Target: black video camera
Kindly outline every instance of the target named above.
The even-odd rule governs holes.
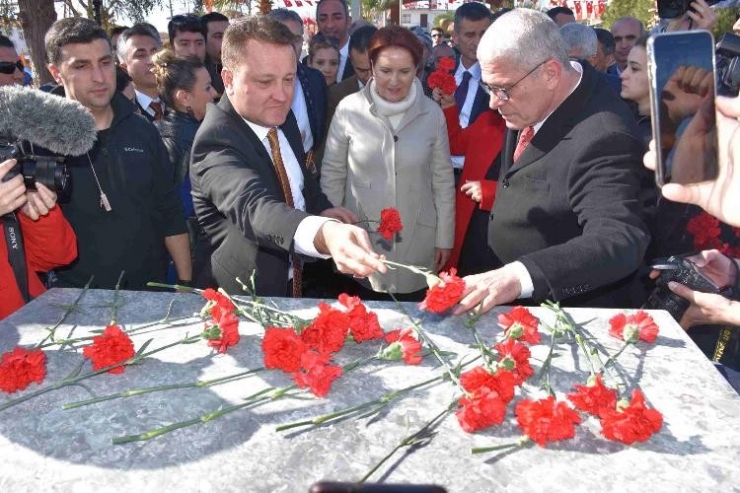
[[[659,18],[664,19],[671,19],[679,17],[686,13],[688,11],[694,11],[694,9],[690,6],[693,0],[657,0],[657,13]],[[706,3],[710,6],[715,4],[722,0],[706,0]]]
[[[17,159],[16,165],[8,171],[2,179],[2,182],[8,181],[19,174],[23,176],[24,182],[27,189],[36,190],[35,184],[40,183],[58,194],[66,194],[69,188],[70,183],[68,170],[64,162],[66,158],[57,156],[40,156],[26,152],[22,142],[14,143],[6,141],[0,144],[0,163],[10,159]]]
[[[702,273],[694,263],[682,255],[668,257],[664,262],[659,262],[652,265],[652,269],[660,271],[660,275],[656,281],[656,286],[643,307],[649,309],[662,309],[668,311],[676,321],[680,321],[684,313],[688,309],[690,302],[674,293],[668,288],[668,283],[672,281],[677,282],[695,291],[717,294],[730,298],[733,291],[732,287],[718,285]]]
[[[717,94],[725,96],[733,97],[737,96],[740,89],[740,36],[730,33],[724,33],[716,45],[716,49],[717,87]]]

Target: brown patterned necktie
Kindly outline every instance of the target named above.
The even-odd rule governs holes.
[[[513,162],[516,162],[534,137],[535,133],[533,126],[529,126],[524,129],[520,133],[517,145],[514,152],[513,158]]]
[[[273,164],[279,179],[280,185],[288,205],[294,208],[294,203],[288,177],[281,154],[277,129],[272,127],[268,132],[267,136],[271,151]],[[291,257],[293,268],[292,293],[293,297],[301,297],[302,272],[300,259],[297,254],[293,250]]]
[[[157,121],[161,120],[163,116],[163,111],[161,102],[153,101],[149,103],[149,107],[154,111],[154,120]]]

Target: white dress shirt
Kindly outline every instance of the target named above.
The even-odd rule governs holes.
[[[288,178],[295,209],[305,211],[305,199],[303,194],[304,182],[303,173],[296,157],[287,139],[281,129],[277,128],[281,156]],[[319,216],[309,216],[300,223],[293,238],[296,253],[317,258],[329,258],[329,256],[320,253],[315,249],[314,240],[316,235],[323,224],[331,219]],[[245,120],[248,125],[263,144],[269,156],[273,156],[267,136],[271,127],[264,127]],[[289,270],[291,278],[293,270]]]
[[[165,106],[163,102],[158,98],[152,98],[145,94],[135,89],[136,98],[138,103],[143,110],[152,117],[156,116],[155,115],[155,111],[150,107],[150,102],[156,102],[160,103],[162,107],[162,111],[164,112]]]
[[[340,55],[338,69],[336,79],[337,83],[342,81],[342,77],[348,60],[349,52],[349,40],[344,46],[340,48],[339,53]]]
[[[464,104],[459,110],[459,121],[462,128],[466,128],[471,123],[470,118],[481,78],[481,69],[478,61],[466,70],[461,61],[458,65],[455,75],[456,84],[459,86],[463,80],[463,72],[468,71],[471,75],[468,90]],[[452,156],[452,163],[454,168],[462,169],[464,165],[465,156]]]

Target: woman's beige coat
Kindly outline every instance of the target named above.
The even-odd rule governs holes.
[[[365,223],[376,251],[390,260],[433,269],[435,248],[452,249],[454,233],[454,183],[445,118],[439,106],[425,96],[420,83],[415,79],[417,98],[394,130],[387,117],[380,115],[370,95],[370,83],[362,90],[343,99],[337,109],[330,126],[321,171],[321,189],[334,205],[347,207],[363,219],[379,221],[381,209],[393,207],[400,212],[403,228],[392,241],[386,241],[376,232],[377,222]],[[425,277],[403,269],[390,270],[384,275],[376,274],[369,278],[374,291],[408,293],[426,288]]]

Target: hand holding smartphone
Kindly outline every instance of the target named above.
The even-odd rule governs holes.
[[[716,84],[713,37],[709,31],[695,30],[659,34],[649,39],[647,46],[653,138],[657,157],[656,182],[660,187],[669,182],[684,184],[696,183],[715,179],[718,174],[716,116],[715,108]]]

